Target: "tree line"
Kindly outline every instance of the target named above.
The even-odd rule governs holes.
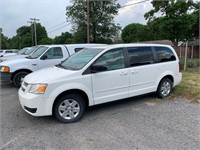
[[[114,23],[114,18],[118,13],[122,6],[117,3],[117,0],[109,1],[89,1],[89,9],[86,1],[82,1],[72,0],[72,5],[66,7],[66,13],[67,21],[72,24],[71,34],[70,32],[65,32],[60,35],[52,39],[48,37],[45,27],[38,23],[36,24],[37,30],[37,38],[38,44],[57,44],[80,43],[87,43],[87,24],[89,27],[89,41],[93,43],[105,43],[109,44],[115,42],[116,37],[121,37],[122,41],[116,41],[126,43],[146,41],[161,40],[171,40],[176,47],[179,41],[193,40],[199,38],[199,10],[200,2],[191,0],[170,0],[160,1],[154,0],[150,3],[152,3],[153,9],[146,13],[145,13],[144,17],[147,21],[147,24],[145,25],[137,23],[132,23],[128,25],[122,29],[119,24]],[[33,25],[28,26],[23,26],[17,29],[16,35],[11,38],[6,37],[2,31],[1,36],[1,48],[3,49],[28,47],[34,45]],[[87,17],[89,17],[89,22],[87,22]]]

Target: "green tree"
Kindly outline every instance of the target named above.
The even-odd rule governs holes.
[[[68,44],[73,43],[73,35],[71,33],[67,32],[64,33],[63,32],[60,36],[56,36],[54,40],[54,43],[57,44]]]
[[[112,0],[114,1],[89,1],[89,16],[90,38],[90,42],[94,43],[98,42],[98,39],[107,39],[112,38],[117,35],[118,32],[120,28],[120,26],[115,24],[114,21],[114,16],[117,15],[118,11],[119,4],[116,3],[117,0]],[[66,10],[66,14],[69,19],[70,23],[71,21],[73,25],[74,38],[75,42],[79,42],[83,43],[87,42],[87,4],[86,0],[82,1],[72,0],[73,4],[71,6],[67,6]]]
[[[0,49],[7,49],[9,45],[8,42],[8,37],[4,36],[5,35],[1,32],[3,32],[1,27],[0,29]]]
[[[192,31],[197,20],[197,16],[191,13],[195,10],[194,5],[193,1],[189,1],[177,0],[178,1],[173,0],[169,0],[161,1],[154,0],[151,2],[154,8],[147,13],[145,14],[145,18],[148,19],[148,23],[151,27],[156,33],[157,38],[164,39],[162,38],[168,39],[172,41],[175,47],[177,47],[179,41],[192,39],[194,34],[190,32]],[[161,16],[157,17],[160,13]]]
[[[44,44],[53,44],[53,40],[50,38],[47,37],[42,39],[37,43],[41,45]]]
[[[125,27],[124,28],[122,31],[122,38],[123,42],[128,43],[133,42],[148,41],[153,40],[155,39],[153,34],[149,28],[148,26],[137,23],[132,23],[134,24],[130,24]]]
[[[23,48],[24,47],[29,47],[33,45],[32,37],[35,42],[35,38],[33,30],[34,29],[33,25],[30,26],[23,26],[17,29],[17,35],[16,35],[18,39],[18,45],[19,49]],[[43,39],[48,38],[47,33],[45,27],[44,27],[39,23],[36,24],[37,37],[38,45],[40,40],[41,41]],[[43,44],[45,44],[44,42]],[[34,44],[35,46],[35,43]]]

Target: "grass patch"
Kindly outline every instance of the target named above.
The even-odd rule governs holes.
[[[173,91],[171,96],[172,98],[175,97],[182,97],[190,99],[199,100],[200,100],[200,73],[198,72],[182,72],[183,78],[182,76],[182,80],[180,84],[176,86],[175,87]]]

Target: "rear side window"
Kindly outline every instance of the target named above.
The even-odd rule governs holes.
[[[156,61],[161,62],[165,62],[172,61],[176,60],[176,58],[174,54],[170,48],[166,47],[155,47],[156,52],[157,54],[157,58],[158,60]]]
[[[154,63],[154,59],[153,54],[151,47],[129,47],[128,50],[129,60],[131,68],[133,66],[137,66],[150,64]]]

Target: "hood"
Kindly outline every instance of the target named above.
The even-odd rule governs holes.
[[[5,56],[0,58],[0,62],[10,60],[19,58],[23,58],[27,56],[28,55],[11,55],[9,56]]]
[[[72,71],[61,68],[59,68],[55,66],[51,67],[39,70],[34,72],[30,74],[25,77],[24,81],[30,84],[37,83],[46,83],[46,82],[58,79],[65,78],[71,76],[73,76],[74,73],[76,73],[76,71]]]
[[[16,67],[17,64],[21,64],[29,62],[32,62],[36,60],[33,59],[21,58],[19,59],[13,59],[6,61],[1,62],[0,65],[1,66],[10,66],[15,65]]]

